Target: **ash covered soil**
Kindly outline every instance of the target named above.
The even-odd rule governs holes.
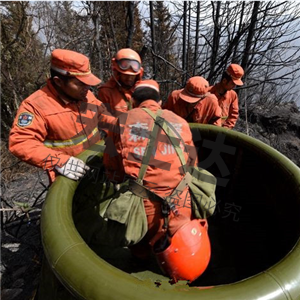
[[[46,192],[41,195],[48,183],[48,179],[45,173],[31,167],[27,167],[29,172],[14,176],[10,176],[11,180],[1,180],[1,187],[1,278],[1,300],[33,300],[39,283],[39,276],[43,255],[40,233],[40,215]],[[269,109],[256,106],[252,109],[248,110],[248,119],[246,124],[243,108],[240,112],[240,118],[234,130],[242,132],[260,140],[276,149],[288,157],[296,164],[300,167],[300,115],[299,108],[293,103],[275,106]],[[7,174],[7,172],[18,174],[18,170],[21,164],[24,169],[24,163],[19,164],[2,172],[2,176]],[[32,205],[33,209],[26,214],[27,211]]]
[[[21,176],[8,184],[1,182],[1,279],[1,300],[28,300],[34,299],[39,280],[39,276],[43,255],[40,231],[40,215],[46,192],[43,192],[48,184],[48,180],[47,175],[37,171]],[[29,211],[26,205],[34,207]]]

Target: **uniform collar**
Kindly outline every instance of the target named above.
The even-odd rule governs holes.
[[[126,95],[127,98],[130,99],[133,92],[134,87],[132,87],[128,89],[127,89],[122,86],[118,86],[118,90],[125,95]]]
[[[156,101],[149,99],[151,100],[146,100],[141,103],[138,107],[139,108],[148,108],[153,111],[158,111],[156,110],[161,109],[161,107]]]
[[[226,89],[225,92],[221,93],[219,91],[221,88],[222,90],[221,83],[217,83],[214,87],[215,92],[220,96],[226,96],[224,95],[228,92],[227,91]]]
[[[74,104],[78,105],[76,104],[83,102],[81,101],[86,102],[85,100],[79,101],[75,101],[67,98],[66,95],[60,95],[58,91],[57,91],[52,83],[51,79],[48,79],[47,82],[47,86],[51,92],[55,97],[56,98],[62,102],[66,105]]]

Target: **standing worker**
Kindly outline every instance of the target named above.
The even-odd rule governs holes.
[[[230,64],[224,73],[222,77],[220,82],[215,85],[210,87],[209,90],[211,93],[215,94],[218,99],[219,105],[222,110],[222,127],[232,129],[235,125],[237,121],[239,115],[239,111],[238,98],[237,93],[233,90],[237,85],[242,87],[243,83],[241,79],[244,74],[244,70],[240,65],[236,64]]]
[[[195,76],[190,78],[187,82],[184,89],[176,90],[171,93],[168,98],[167,103],[162,107],[172,111],[183,118],[188,122],[197,123],[208,124],[212,124],[217,126],[221,126],[221,110],[218,104],[217,98],[212,94],[208,92],[209,82],[203,78],[199,76]]]
[[[108,178],[115,183],[121,183],[129,179],[133,194],[140,196],[143,202],[148,225],[147,233],[140,242],[130,247],[133,255],[144,260],[154,250],[161,267],[174,281],[181,280],[193,280],[201,274],[207,266],[210,256],[210,246],[206,226],[201,226],[199,221],[193,219],[190,201],[190,192],[185,180],[187,175],[183,171],[182,161],[188,162],[189,152],[184,150],[179,156],[172,145],[170,137],[174,135],[173,142],[177,136],[181,136],[177,139],[179,148],[194,147],[192,136],[188,123],[182,118],[170,111],[161,109],[161,103],[158,83],[153,80],[145,80],[137,83],[132,96],[134,109],[119,116],[113,130],[109,132],[108,137],[112,139],[115,146],[115,151],[108,150],[104,155],[104,163]],[[166,240],[161,237],[171,237],[166,249],[160,242]],[[172,205],[166,207],[166,198],[173,199]],[[122,216],[128,213],[121,210]],[[120,202],[125,199],[121,197]],[[168,130],[172,131],[167,134]]]
[[[90,87],[97,85],[102,81],[91,73],[89,59],[82,54],[73,51],[62,49],[57,49],[52,52],[51,59],[51,78],[47,80],[47,85],[41,89],[35,92],[22,102],[19,108],[9,136],[9,150],[18,158],[30,164],[47,170],[52,183],[57,175],[61,174],[73,180],[78,180],[85,174],[89,167],[82,161],[75,156],[100,140],[102,129],[108,128],[108,124],[115,119],[107,111],[104,105],[90,92]]]
[[[129,48],[125,48],[118,51],[115,56],[112,60],[112,77],[106,83],[99,87],[98,96],[102,102],[107,104],[108,108],[112,115],[118,116],[120,113],[128,111],[132,108],[131,97],[133,90],[136,81],[141,80],[143,75],[143,69],[141,65],[141,59],[138,53],[133,50]]]

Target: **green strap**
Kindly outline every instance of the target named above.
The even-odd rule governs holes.
[[[127,99],[125,100],[129,111],[130,110],[132,109],[132,104],[130,100],[129,100],[125,97]]]
[[[150,131],[150,135],[148,139],[148,143],[146,148],[145,153],[142,160],[142,164],[140,169],[137,181],[142,184],[142,181],[148,167],[150,159],[156,140],[157,135],[159,128],[155,122],[156,118],[156,116],[154,113],[152,117],[154,120],[152,128]],[[161,114],[162,112],[160,109],[157,114],[158,118]]]
[[[157,136],[159,126],[165,133],[171,141],[181,162],[184,171],[186,174],[186,168],[184,156],[177,138],[175,138],[174,133],[178,135],[180,141],[182,141],[178,133],[172,125],[169,122],[167,127],[166,120],[160,116],[162,114],[162,110],[158,110],[157,114],[156,116],[153,112],[146,108],[142,109],[151,116],[154,120],[154,127],[150,136],[150,143],[148,143],[146,151],[142,161],[144,169],[147,168],[150,158],[153,147]],[[176,192],[176,187],[173,192],[170,196],[166,198],[162,198],[162,213],[164,216],[164,223],[163,228],[167,230],[169,222],[168,220],[169,212],[171,209],[176,216],[178,212],[174,204],[170,202],[174,193]],[[179,184],[181,188],[188,183],[190,179],[185,177]]]
[[[155,114],[153,114],[153,112],[146,108],[142,109],[147,112],[154,120],[157,125],[161,127],[167,136],[170,140],[181,162],[184,171],[186,174],[186,163],[182,149],[180,147],[180,142],[178,144],[178,140],[181,141],[185,147],[185,144],[182,139],[181,137],[172,124],[171,124],[166,120],[165,119],[160,117],[160,116],[156,118]],[[174,136],[176,135],[177,137]]]

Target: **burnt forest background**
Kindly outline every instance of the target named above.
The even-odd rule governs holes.
[[[138,52],[142,58],[145,78],[152,78],[160,82],[162,101],[166,100],[171,91],[182,88],[191,76],[204,76],[211,85],[217,83],[229,63],[238,63],[245,69],[244,85],[236,90],[239,96],[240,116],[234,129],[258,139],[275,148],[300,166],[300,70],[300,2],[253,1],[69,1],[1,1],[1,193],[1,228],[2,232],[1,263],[2,299],[32,299],[37,287],[42,258],[42,249],[39,230],[39,218],[48,185],[47,177],[43,171],[21,162],[7,151],[9,131],[20,103],[32,93],[44,85],[49,74],[49,62],[51,51],[58,47],[81,52],[90,58],[93,73],[105,82],[111,75],[111,58],[121,48],[129,47]]]

